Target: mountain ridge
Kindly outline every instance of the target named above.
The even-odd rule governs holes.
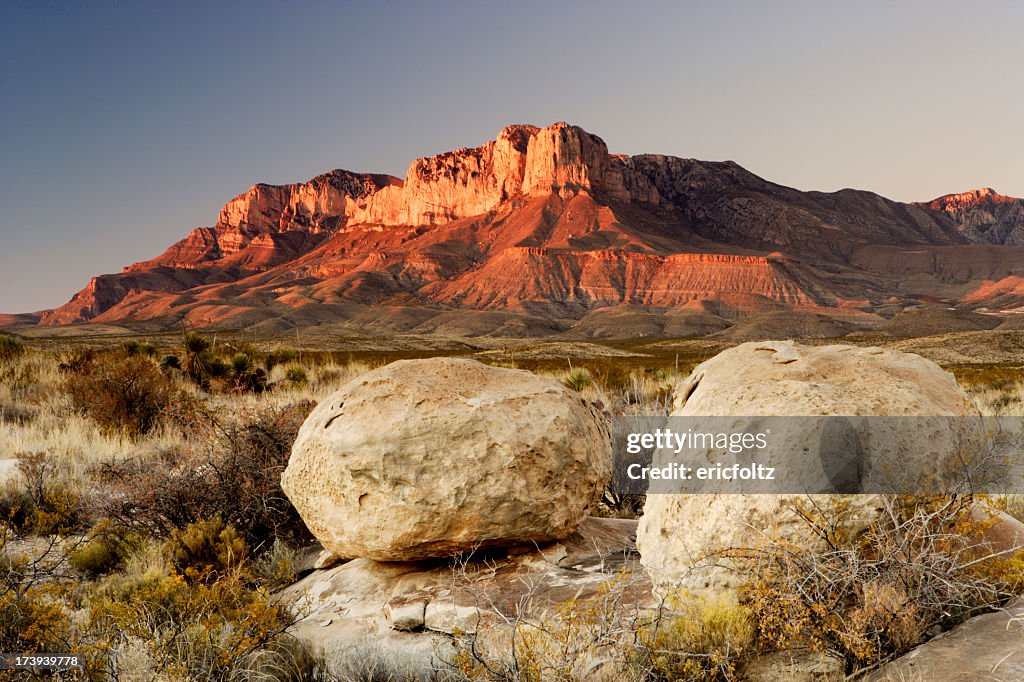
[[[335,169],[304,182],[284,185],[257,184],[227,202],[213,226],[196,228],[156,258],[129,265],[119,273],[95,277],[65,305],[40,314],[41,325],[128,321],[172,324],[182,318],[197,326],[269,324],[299,325],[347,322],[394,307],[420,307],[437,311],[490,310],[566,324],[602,309],[635,305],[652,311],[709,310],[731,317],[782,308],[869,319],[931,301],[980,308],[998,298],[1000,308],[1016,307],[1024,240],[1023,201],[985,190],[905,205],[866,191],[804,192],[770,182],[729,161],[711,162],[653,154],[628,156],[610,153],[602,138],[562,121],[547,127],[513,124],[482,145],[413,160],[405,178]]]

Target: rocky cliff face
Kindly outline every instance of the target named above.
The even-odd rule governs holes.
[[[1024,275],[1020,251],[973,252],[970,243],[1024,244],[1023,202],[986,191],[946,197],[927,204],[901,204],[865,191],[802,192],[771,183],[730,162],[709,162],[651,154],[632,157],[610,154],[603,140],[574,125],[558,123],[547,127],[511,125],[486,144],[413,161],[405,178],[334,170],[302,183],[278,186],[258,184],[226,203],[213,227],[198,227],[156,259],[131,265],[120,274],[97,277],[66,305],[42,315],[43,324],[188,318],[196,324],[231,324],[275,318],[301,318],[304,323],[350,315],[349,305],[423,306],[510,311],[565,321],[606,306],[633,305],[662,310],[711,303],[734,312],[785,307],[870,314],[879,306],[912,305],[924,295],[954,301],[977,292],[984,281]],[[942,250],[954,247],[972,266],[957,269]]]
[[[990,188],[982,188],[962,193],[945,195],[930,202],[918,204],[928,210],[948,216],[971,242],[1020,246],[1024,246],[1024,200],[1002,195]]]

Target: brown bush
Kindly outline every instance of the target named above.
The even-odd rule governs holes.
[[[218,517],[240,531],[254,551],[270,545],[276,537],[295,545],[311,540],[311,535],[280,487],[280,478],[299,428],[314,404],[308,401],[281,408],[265,408],[224,424],[212,415],[203,416],[196,426],[200,433],[180,450],[166,451],[156,458],[128,460],[102,466],[98,478],[108,486],[107,494],[100,495],[100,514],[128,526],[139,526],[158,536],[164,537],[195,522]]]
[[[148,358],[120,353],[94,356],[69,364],[65,381],[65,389],[75,409],[95,420],[107,433],[122,433],[132,436],[145,435],[154,429],[164,420],[174,418],[183,419],[195,408],[194,401],[170,379]]]

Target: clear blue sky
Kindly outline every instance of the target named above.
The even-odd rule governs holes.
[[[981,186],[1024,197],[1024,97],[1020,70],[1024,62],[1024,3],[885,2],[465,2],[392,2],[88,3],[0,0],[0,312],[23,312],[61,305],[92,276],[156,255],[194,226],[213,224],[221,204],[255,182],[297,182],[334,167],[403,175],[412,158],[485,142],[507,123],[568,120],[602,136],[615,153],[657,152],[706,159],[731,159],[774,181],[806,189],[866,188],[905,201]]]

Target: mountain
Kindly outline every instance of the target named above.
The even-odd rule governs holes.
[[[278,331],[295,326],[331,324],[355,332],[438,332],[516,336],[551,333],[578,326],[580,333],[630,332],[631,320],[684,333],[691,322],[707,332],[721,330],[723,321],[769,311],[794,311],[871,324],[904,309],[925,305],[985,307],[993,303],[1013,307],[1024,286],[1022,202],[985,190],[908,205],[865,191],[804,192],[771,183],[731,162],[710,162],[659,155],[610,155],[604,141],[576,126],[558,123],[547,127],[511,125],[486,144],[413,161],[405,178],[334,170],[302,183],[278,186],[259,184],[226,203],[213,227],[198,227],[158,257],[94,279],[64,306],[41,314],[41,325],[128,322],[160,327],[185,318],[193,325]]]
[[[1005,196],[990,188],[982,188],[963,193],[946,195],[929,202],[917,205],[932,211],[944,213],[952,219],[960,231],[972,242],[1018,246],[1024,246],[1024,199]]]

